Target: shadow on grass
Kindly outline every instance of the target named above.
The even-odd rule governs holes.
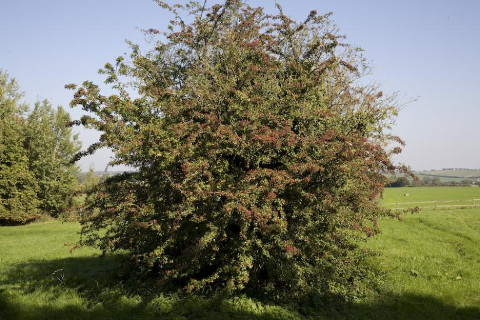
[[[281,306],[244,297],[225,299],[219,298],[181,297],[125,286],[116,275],[119,271],[119,257],[89,257],[85,258],[70,258],[46,261],[42,260],[18,265],[8,270],[0,279],[0,320],[85,319],[251,319],[257,320],[264,319],[383,319],[457,319],[480,320],[480,307],[468,308],[457,308],[432,297],[411,294],[401,295],[386,294],[370,303],[344,304],[331,305],[327,307],[317,308],[312,306],[296,310],[288,306]]]

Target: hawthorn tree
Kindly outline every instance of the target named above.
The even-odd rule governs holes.
[[[384,172],[406,169],[395,166],[389,158],[401,148],[386,149],[393,142],[404,144],[400,139],[389,134],[389,128],[397,113],[393,97],[385,97],[377,87],[362,84],[359,80],[368,70],[360,51],[347,45],[328,15],[320,15],[313,10],[304,21],[296,22],[284,14],[280,5],[276,14],[269,14],[240,0],[229,0],[209,7],[193,1],[185,5],[171,5],[157,1],[164,8],[172,12],[174,17],[165,33],[152,29],[145,31],[158,39],[153,48],[144,53],[133,43],[130,58],[120,57],[101,71],[117,93],[104,97],[97,85],[87,81],[81,86],[67,85],[75,91],[72,106],[79,105],[90,114],[75,122],[101,131],[100,141],[77,156],[85,155],[105,146],[111,148],[115,155],[112,164],[128,165],[136,170],[108,178],[97,191],[90,217],[83,222],[84,244],[96,245],[105,251],[127,250],[131,262],[142,272],[156,279],[157,284],[190,292],[208,292],[220,290],[236,292],[249,288],[276,295],[297,296],[307,293],[338,294],[345,296],[359,288],[359,280],[365,272],[359,264],[365,254],[358,246],[358,241],[377,233],[376,217],[385,213],[377,204],[385,183]]]

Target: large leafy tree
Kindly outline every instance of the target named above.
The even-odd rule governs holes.
[[[38,203],[37,194],[38,186],[33,175],[29,170],[27,152],[24,146],[26,127],[24,116],[28,108],[19,102],[22,96],[14,79],[9,78],[8,74],[0,70],[0,224],[8,224],[25,223],[38,217]]]
[[[78,166],[71,162],[74,156],[80,149],[80,145],[77,135],[72,134],[72,130],[69,125],[71,121],[70,116],[63,108],[59,107],[55,110],[47,100],[36,103],[33,110],[28,117],[28,124],[26,134],[26,148],[28,152],[29,167],[35,178],[39,186],[38,197],[41,202],[41,208],[44,213],[55,215],[68,208],[77,185]]]
[[[190,291],[226,290],[232,292],[249,287],[278,294],[296,295],[312,292],[345,294],[358,288],[358,280],[364,271],[359,265],[363,255],[356,242],[377,232],[376,218],[383,213],[377,201],[385,182],[383,172],[399,170],[390,160],[390,154],[400,152],[399,147],[387,151],[387,145],[401,140],[388,134],[390,125],[397,112],[391,97],[385,97],[376,87],[365,85],[358,81],[368,69],[359,51],[346,44],[327,15],[320,15],[313,11],[304,21],[296,22],[287,17],[278,5],[278,14],[270,15],[239,0],[230,0],[208,7],[195,2],[173,6],[157,1],[175,15],[167,33],[152,29],[147,32],[160,36],[153,49],[143,54],[138,46],[132,45],[131,61],[119,56],[115,65],[107,64],[103,72],[118,94],[104,96],[95,84],[87,82],[77,89],[71,105],[81,105],[89,114],[77,122],[101,131],[101,140],[79,156],[108,145],[115,153],[114,164],[125,164],[137,170],[109,178],[98,191],[94,207],[98,208],[84,224],[85,243],[97,245],[106,251],[127,250],[138,269],[156,278],[160,284]]]

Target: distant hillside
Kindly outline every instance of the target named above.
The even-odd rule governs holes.
[[[388,179],[387,187],[414,186],[414,187],[425,186],[462,186],[460,185],[469,186],[480,186],[480,169],[452,168],[447,168],[440,170],[433,170],[415,171],[413,172],[419,179],[415,181],[405,174],[391,175],[386,175],[387,181]]]
[[[464,180],[471,180],[472,182],[476,182],[480,181],[480,169],[451,168],[447,168],[440,170],[436,170],[416,171],[415,174],[421,179],[425,177],[436,178],[440,178],[441,182],[447,182],[449,181],[460,182]]]

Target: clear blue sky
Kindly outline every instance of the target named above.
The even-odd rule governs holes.
[[[296,19],[303,19],[312,8],[322,12],[334,11],[333,18],[350,43],[362,47],[375,70],[369,80],[378,82],[387,93],[398,91],[403,102],[419,98],[403,107],[393,131],[408,143],[397,161],[410,165],[414,170],[454,167],[480,168],[480,18],[480,1],[474,0],[367,0],[363,1],[345,0],[279,0],[287,14]],[[80,83],[87,79],[102,84],[102,78],[96,72],[106,63],[128,51],[125,38],[143,45],[145,39],[140,30],[151,28],[164,29],[170,16],[151,0],[0,0],[0,67],[16,78],[25,94],[25,101],[32,104],[39,99],[49,99],[53,104],[66,106],[74,119],[80,116],[79,110],[68,107],[72,92],[65,90],[64,85],[68,83]],[[110,157],[106,151],[80,161],[83,171],[92,166],[95,170],[103,170]],[[94,141],[98,135],[92,132],[80,131],[84,146]],[[256,1],[250,3],[273,8],[273,0]]]

